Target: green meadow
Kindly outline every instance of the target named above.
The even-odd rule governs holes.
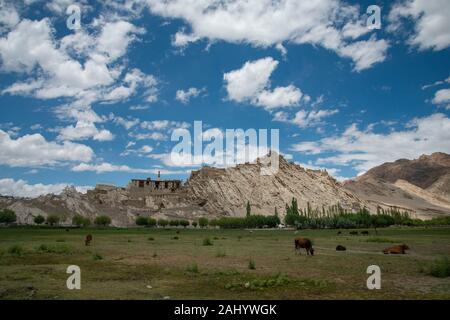
[[[342,234],[338,235],[336,230],[235,230],[178,228],[82,229],[46,228],[0,228],[0,299],[257,299],[450,299],[449,259],[450,255],[450,227],[430,228],[409,227],[397,228],[369,229],[369,235],[349,235],[349,230],[341,230]],[[381,290],[367,290],[366,281],[369,276],[366,272],[368,265],[378,265],[381,269]],[[81,267],[81,290],[68,290],[66,284],[69,275],[65,271],[70,264]],[[294,238],[300,236],[308,237],[313,241],[315,256],[307,256],[305,251],[297,255],[294,250]],[[411,249],[404,255],[385,255],[381,252],[385,247],[406,243]],[[87,234],[92,234],[93,240],[90,246],[85,246],[84,240]],[[348,250],[340,253],[334,249],[339,244],[345,246]]]

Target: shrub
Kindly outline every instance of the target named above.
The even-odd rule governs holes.
[[[207,225],[208,227],[208,222],[209,222],[207,218],[203,217],[201,218],[200,218],[198,222],[199,222],[199,226],[202,228],[206,227]]]
[[[86,227],[90,225],[91,224],[91,220],[87,217],[86,217],[79,215],[75,215],[72,219],[72,225],[74,225],[80,227]]]
[[[159,219],[157,222],[158,226],[162,227],[166,227],[168,225],[168,221],[164,219]]]
[[[254,261],[252,260],[250,260],[248,266],[248,267],[250,270],[254,270],[256,269],[256,265]]]
[[[148,239],[149,241],[153,241],[156,240],[152,237],[149,237]]]
[[[203,241],[203,246],[212,246],[213,244],[213,243],[209,238],[205,238]]]
[[[93,255],[93,259],[94,261],[103,260],[103,258],[100,254],[96,253],[94,254]]]
[[[45,222],[45,218],[41,215],[37,215],[39,216],[34,217],[34,219],[33,219],[35,224],[40,225]]]
[[[443,258],[436,260],[435,261],[428,269],[424,270],[426,274],[430,275],[434,277],[442,278],[449,277],[450,275],[450,259],[447,257],[443,257]]]
[[[197,221],[193,221],[192,224],[193,227],[196,228],[198,224]]]
[[[196,273],[200,272],[199,271],[198,265],[195,263],[193,264],[187,268],[186,269],[187,272]]]
[[[105,227],[110,225],[111,223],[111,218],[107,216],[103,215],[95,218],[95,223],[97,226],[101,226]]]
[[[141,217],[141,216],[137,218],[136,219],[135,221],[136,225],[141,226],[147,226],[149,221],[148,222],[148,218],[144,217]]]
[[[17,217],[14,211],[7,209],[3,209],[5,210],[0,211],[0,223],[11,224],[9,223],[14,223],[17,219]]]
[[[52,215],[47,216],[46,222],[48,225],[53,226],[59,224],[60,219],[61,218],[57,215],[52,214]]]
[[[9,247],[7,251],[10,255],[21,256],[23,255],[24,251],[23,247],[19,245],[14,245],[10,247]]]

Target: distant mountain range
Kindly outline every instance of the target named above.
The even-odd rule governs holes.
[[[312,207],[321,209],[338,204],[349,210],[356,210],[364,206],[375,212],[378,207],[388,208],[395,207],[407,211],[420,218],[427,218],[444,214],[450,214],[450,155],[442,153],[435,153],[429,156],[424,155],[414,160],[403,159],[381,165],[370,170],[360,177],[341,183],[322,170],[310,170],[289,162],[280,155],[278,172],[272,175],[261,175],[261,160],[224,169],[220,168],[205,167],[193,172],[181,190],[169,194],[134,193],[131,189],[108,186],[99,186],[86,194],[81,194],[73,188],[68,188],[60,195],[47,195],[32,199],[23,199],[8,197],[0,197],[0,208],[10,208],[18,214],[18,223],[32,223],[34,215],[59,214],[65,223],[70,223],[73,216],[78,214],[92,218],[99,215],[109,215],[116,226],[134,225],[136,217],[143,216],[172,219],[181,218],[192,220],[202,216],[212,217],[227,216],[245,216],[246,204],[250,202],[253,214],[273,214],[276,208],[280,215],[284,214],[286,205],[295,197],[300,208],[305,208],[308,204]]]
[[[412,212],[419,216],[423,217],[444,214],[450,214],[450,155],[438,152],[430,155],[423,155],[417,159],[412,160],[402,159],[375,167],[355,179],[344,182],[344,187],[360,198],[361,200],[366,201],[372,206],[395,206]]]

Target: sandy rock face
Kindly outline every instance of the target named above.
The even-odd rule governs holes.
[[[250,164],[244,164],[225,169],[205,167],[193,172],[186,184],[180,190],[154,193],[111,186],[100,185],[85,194],[81,194],[72,187],[67,188],[61,195],[48,195],[33,199],[22,199],[0,198],[0,206],[12,208],[19,215],[18,223],[32,223],[34,217],[39,214],[45,217],[51,214],[59,214],[64,224],[70,224],[73,216],[77,214],[88,217],[92,220],[98,215],[109,215],[114,226],[134,226],[136,217],[143,216],[158,218],[177,219],[181,218],[193,220],[203,216],[211,217],[228,216],[244,216],[246,212],[246,203],[250,202],[254,214],[272,215],[276,207],[280,215],[284,214],[286,204],[291,202],[292,198],[296,198],[300,208],[306,208],[308,202],[314,208],[327,207],[338,203],[345,209],[358,209],[362,203],[359,199],[324,171],[307,170],[297,165],[289,163],[283,158],[279,157],[279,171],[270,175],[261,175],[264,169],[260,161]]]
[[[203,168],[198,171],[193,172],[186,185],[189,200],[195,202],[209,212],[214,212],[236,216],[245,216],[247,200],[249,201],[255,214],[273,214],[276,206],[279,213],[284,213],[286,204],[291,202],[293,196],[297,199],[300,208],[306,208],[308,201],[312,207],[323,208],[340,203],[342,207],[349,209],[356,209],[360,207],[361,201],[349,191],[343,189],[340,183],[323,171],[307,170],[298,165],[289,163],[280,155],[279,171],[272,175],[261,175],[261,167],[260,163],[239,165],[235,167],[225,169],[209,168]]]

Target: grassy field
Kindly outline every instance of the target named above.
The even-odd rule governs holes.
[[[424,272],[438,257],[450,257],[450,228],[396,228],[379,229],[377,235],[370,229],[370,236],[350,236],[346,229],[338,236],[336,230],[302,230],[297,232],[285,230],[208,230],[174,229],[72,229],[68,231],[62,229],[0,228],[0,299],[278,299],[450,299],[450,277],[442,278],[433,277]],[[316,253],[315,257],[294,254],[293,238],[302,235],[313,240]],[[382,290],[368,290],[366,286],[366,268],[374,264],[380,266],[382,273]],[[68,290],[66,286],[66,268],[70,265],[78,265],[81,269],[81,290]],[[380,251],[390,245],[405,243],[412,249],[405,255],[384,255]],[[92,245],[87,247],[83,244],[87,233],[94,235]],[[347,252],[334,251],[337,244],[347,246]]]

